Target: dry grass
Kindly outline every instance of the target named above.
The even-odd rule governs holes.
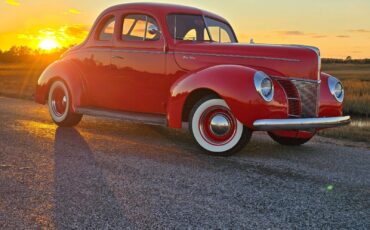
[[[37,82],[37,80],[46,66],[44,65],[36,65],[28,64],[30,65],[20,64],[4,64],[0,63],[0,95],[8,96],[12,97],[28,99],[32,99],[35,89]]]
[[[354,115],[366,117],[369,117],[370,113],[370,81],[348,80],[344,80],[343,83],[345,90],[344,113]]]
[[[370,64],[323,64],[323,71],[328,73],[338,78],[342,81],[345,88],[345,92],[344,113],[348,114],[365,117],[369,117],[370,113]]]
[[[365,119],[357,119],[353,120],[351,124],[347,126],[332,129],[328,129],[320,131],[318,135],[329,137],[350,140],[362,142],[370,142],[370,119],[363,118]]]
[[[370,81],[370,64],[323,64],[322,69],[325,72],[337,77],[343,81],[346,80],[361,80]]]

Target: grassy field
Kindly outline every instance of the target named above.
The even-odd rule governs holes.
[[[28,64],[30,65],[20,64],[4,64],[0,63],[0,95],[26,99],[32,99],[34,94],[37,81],[43,70],[46,68],[47,64],[45,63],[40,63],[36,65]]]
[[[351,126],[321,131],[320,134],[325,136],[355,140],[356,141],[361,141],[370,142],[370,121],[369,117],[370,113],[370,64],[323,64],[323,71],[337,77],[343,82],[345,89],[344,113],[349,114],[355,117],[354,121]],[[47,61],[43,61],[33,64],[8,64],[0,63],[0,95],[28,99],[32,99],[37,81],[38,78],[48,63]]]
[[[345,88],[345,93],[344,112],[352,115],[364,117],[368,118],[370,114],[370,64],[323,64],[323,71],[337,77],[342,81]]]

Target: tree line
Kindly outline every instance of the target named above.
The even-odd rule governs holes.
[[[4,51],[0,50],[0,62],[5,63],[12,63],[29,62],[33,62],[36,60],[55,60],[59,58],[61,54],[62,54],[69,48],[64,48],[56,49],[50,52],[44,51],[40,49],[33,49],[29,47],[25,46],[14,46],[9,49],[10,50]]]

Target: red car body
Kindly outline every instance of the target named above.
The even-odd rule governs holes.
[[[88,114],[92,111],[100,111],[131,114],[142,115],[144,123],[164,123],[172,128],[181,128],[183,123],[187,121],[192,107],[200,98],[208,93],[216,94],[225,101],[236,118],[246,127],[251,130],[267,130],[284,137],[307,138],[312,137],[316,131],[330,126],[314,126],[310,129],[289,128],[285,129],[260,128],[255,125],[256,120],[340,117],[331,126],[337,126],[350,122],[348,117],[342,117],[342,104],[331,93],[327,82],[330,75],[321,72],[321,61],[318,49],[306,46],[296,46],[226,43],[198,41],[180,41],[173,38],[168,27],[167,15],[176,14],[199,15],[217,20],[229,25],[227,21],[218,15],[190,7],[164,4],[141,3],[114,6],[103,12],[98,18],[85,42],[69,50],[57,61],[48,67],[39,79],[36,94],[36,102],[46,104],[51,85],[56,80],[62,80],[67,86],[72,99],[71,112]],[[161,35],[156,41],[125,41],[121,38],[123,19],[130,14],[146,15],[154,19],[158,25]],[[262,71],[272,78],[274,90],[273,100],[266,102],[255,88],[254,77],[258,71]],[[102,41],[97,38],[107,19],[115,17],[115,25],[112,39]],[[301,93],[310,87],[310,97]],[[309,108],[304,103],[311,103],[311,112]]]

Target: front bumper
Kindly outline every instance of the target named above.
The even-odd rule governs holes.
[[[318,129],[329,128],[347,125],[351,122],[350,116],[342,116],[344,117],[339,117],[317,118],[311,118],[277,119],[272,119],[256,120],[253,124],[255,130],[262,131],[285,130],[307,130]]]

